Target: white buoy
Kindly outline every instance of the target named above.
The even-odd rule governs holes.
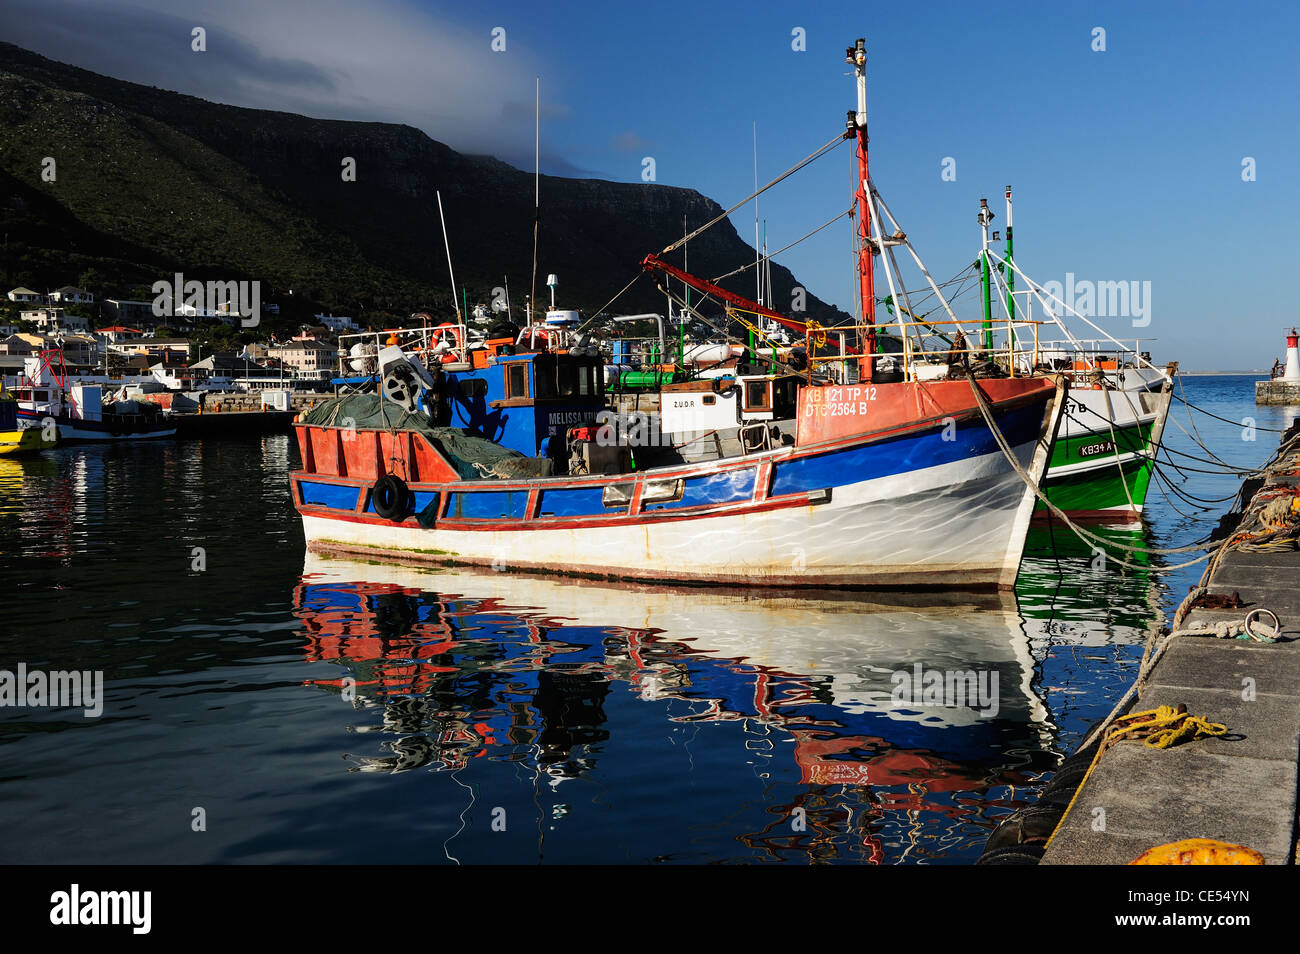
[[[1298,336],[1294,327],[1287,336],[1287,354],[1284,373],[1282,380],[1290,382],[1300,382],[1300,347],[1298,347]]]

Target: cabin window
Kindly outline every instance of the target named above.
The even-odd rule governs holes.
[[[506,399],[528,398],[527,375],[527,366],[521,362],[516,362],[508,365],[506,383]]]
[[[768,387],[769,381],[752,381],[745,384],[745,404],[747,410],[760,410],[769,409]]]
[[[569,362],[563,362],[557,368],[557,392],[562,397],[571,397],[582,392],[580,381],[583,369]]]
[[[558,370],[555,360],[547,356],[539,356],[533,359],[533,380],[534,398],[538,400],[546,399],[555,397],[558,392]]]
[[[462,378],[457,383],[458,392],[463,400],[472,400],[485,397],[488,390],[487,381],[481,378]]]
[[[717,399],[716,395],[711,394],[707,394],[702,396],[702,401],[704,405],[712,405],[716,404]]]
[[[774,411],[776,416],[780,418],[795,417],[797,413],[797,391],[798,385],[797,381],[788,378],[774,383]]]

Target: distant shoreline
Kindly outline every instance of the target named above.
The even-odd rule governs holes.
[[[1270,370],[1224,371],[1184,370],[1180,369],[1179,374],[1186,376],[1257,376],[1266,377],[1270,375]]]

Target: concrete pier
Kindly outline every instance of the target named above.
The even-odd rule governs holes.
[[[1300,381],[1288,381],[1280,379],[1264,380],[1256,382],[1256,403],[1267,405],[1300,405]]]
[[[1201,581],[1205,595],[1186,601],[1162,654],[1139,685],[1139,693],[1127,711],[1136,712],[1184,703],[1190,713],[1227,726],[1225,736],[1187,741],[1167,749],[1152,748],[1139,741],[1120,741],[1104,751],[1044,853],[1042,864],[1127,864],[1152,847],[1189,838],[1207,838],[1244,845],[1261,853],[1268,864],[1295,863],[1300,716],[1300,553],[1293,546],[1300,519],[1291,506],[1300,475],[1300,443],[1289,449],[1289,440],[1300,433],[1293,427],[1262,480],[1254,479],[1243,489],[1244,506],[1221,522],[1221,547]],[[1280,639],[1272,644],[1202,634],[1220,623],[1236,624],[1255,608],[1270,609],[1280,620]],[[1268,552],[1243,549],[1266,539]]]

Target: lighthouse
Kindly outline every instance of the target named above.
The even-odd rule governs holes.
[[[1284,374],[1282,376],[1282,381],[1293,382],[1300,382],[1300,348],[1298,348],[1298,337],[1296,329],[1292,328],[1287,337],[1287,351]]]

